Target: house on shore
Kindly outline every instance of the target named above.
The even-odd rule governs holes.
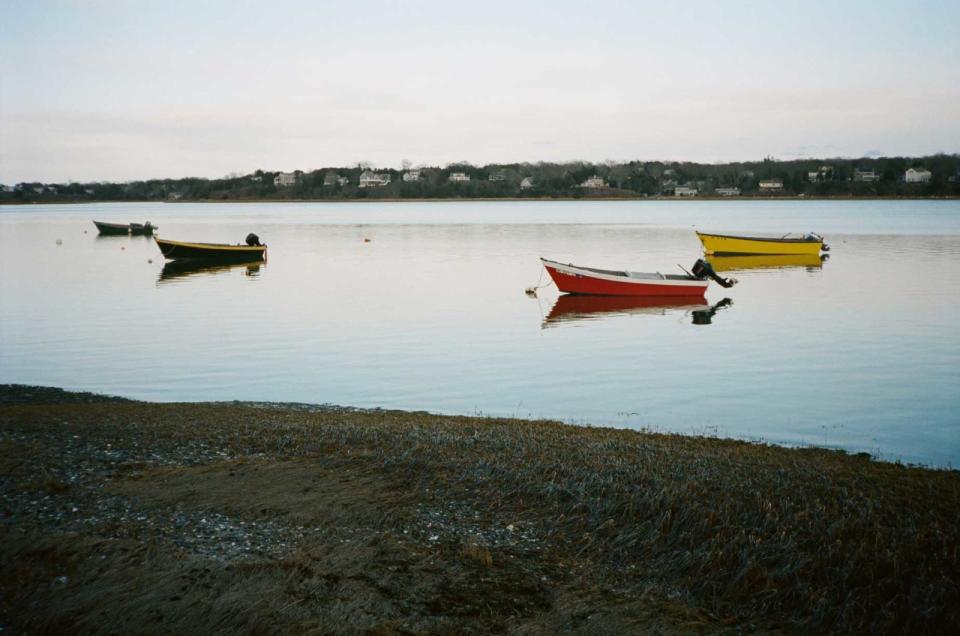
[[[781,192],[783,189],[783,181],[780,179],[769,179],[767,180],[761,180],[758,185],[761,192],[772,193]]]
[[[405,182],[418,182],[421,177],[421,170],[410,170],[405,172],[402,176],[402,180]]]
[[[583,182],[581,183],[579,187],[587,189],[599,189],[608,187],[607,182],[601,177],[595,175],[588,178]]]
[[[289,173],[281,172],[274,177],[274,185],[278,187],[287,187],[295,185],[297,180],[297,175],[294,171]]]
[[[929,170],[912,168],[905,171],[904,181],[907,183],[929,183],[932,177],[932,173]]]
[[[697,188],[686,186],[678,186],[674,188],[674,197],[693,197],[697,196],[699,192]]]
[[[520,189],[525,190],[532,189],[534,186],[533,178],[529,177],[524,177],[520,183]]]
[[[325,188],[326,187],[344,186],[349,184],[349,179],[338,174],[332,172],[328,172],[325,176],[323,184]]]
[[[391,180],[391,176],[386,173],[375,173],[367,169],[366,171],[362,172],[359,179],[359,188],[374,187],[381,187],[389,184]]]
[[[506,180],[506,175],[505,171],[499,170],[501,171],[495,171],[490,173],[488,177],[488,181],[495,182],[502,182]]]
[[[471,180],[470,176],[463,172],[454,172],[449,174],[448,180],[451,182],[460,182],[458,183],[468,182]]]
[[[854,169],[852,180],[855,182],[875,182],[880,181],[881,175],[873,170],[864,170]]]
[[[831,180],[833,173],[833,167],[831,166],[824,165],[819,167],[816,171],[812,171],[808,172],[808,180],[811,182],[822,182]]]
[[[714,190],[715,194],[726,197],[733,196],[740,196],[740,189],[737,187],[721,187]]]

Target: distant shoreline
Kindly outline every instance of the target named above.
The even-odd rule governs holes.
[[[162,200],[141,199],[135,200],[101,200],[23,201],[0,201],[0,206],[73,205],[112,203],[162,203],[173,204],[196,203],[217,203],[222,204],[243,203],[355,203],[359,204],[384,203],[442,203],[511,202],[599,202],[644,201],[658,202],[671,201],[831,201],[882,201],[886,200],[919,201],[960,200],[960,196],[945,195],[941,196],[792,196],[741,196],[735,197],[713,196],[681,197],[666,196],[648,197],[540,197],[511,197],[397,198],[333,199],[254,198],[246,199],[196,199]]]

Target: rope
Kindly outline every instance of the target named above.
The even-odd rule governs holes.
[[[529,296],[537,297],[537,290],[547,287],[553,283],[552,279],[545,284],[541,284],[543,277],[544,272],[544,268],[541,266],[540,272],[540,276],[538,282],[536,286],[529,287],[525,289],[525,293]]]

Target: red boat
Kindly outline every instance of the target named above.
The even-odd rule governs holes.
[[[573,294],[582,294],[612,296],[703,296],[709,283],[708,276],[727,288],[736,282],[716,275],[707,263],[699,260],[694,267],[694,275],[668,274],[607,270],[564,264],[541,258],[542,263],[560,291]]]

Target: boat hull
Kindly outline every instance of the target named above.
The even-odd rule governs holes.
[[[130,233],[130,228],[128,224],[119,224],[93,221],[101,235],[126,235]]]
[[[567,265],[545,259],[541,259],[547,271],[559,290],[564,293],[606,296],[655,296],[659,297],[678,296],[702,296],[705,292],[709,282],[686,276],[650,274],[632,274]]]
[[[726,235],[707,234],[696,232],[702,243],[706,254],[741,255],[755,254],[778,255],[818,255],[823,249],[823,240],[751,237]]]
[[[197,260],[227,262],[239,262],[259,261],[265,260],[266,246],[252,246],[172,241],[155,237],[156,242],[165,258],[173,260]]]

